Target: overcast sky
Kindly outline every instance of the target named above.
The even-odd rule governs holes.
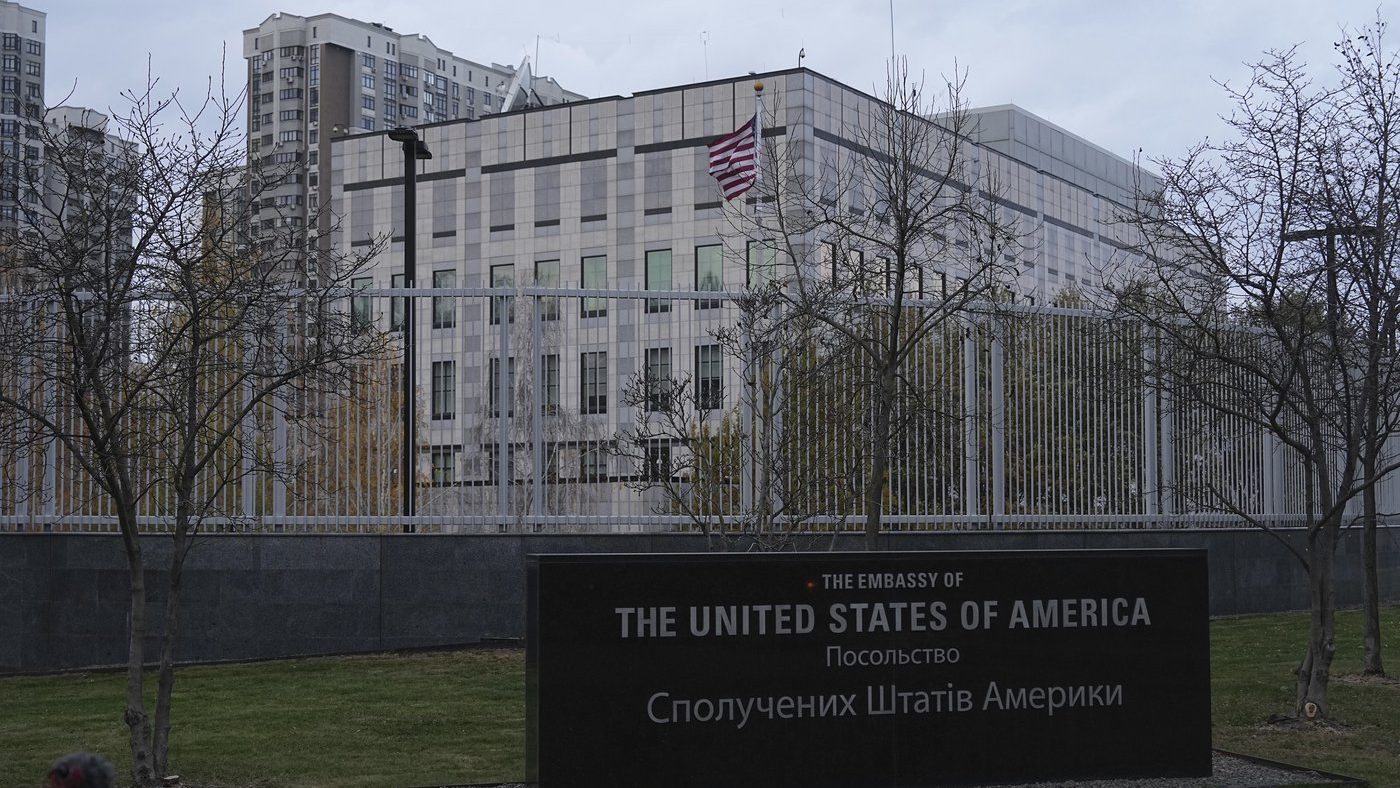
[[[804,66],[868,92],[882,82],[891,49],[890,1],[735,0],[616,2],[612,0],[469,3],[432,0],[399,3],[365,0],[215,2],[211,0],[21,0],[48,15],[46,96],[50,104],[61,100],[102,109],[119,104],[121,91],[145,84],[147,65],[164,87],[202,93],[208,76],[227,66],[230,86],[242,87],[241,32],[280,10],[305,15],[329,12],[388,25],[400,33],[425,33],[439,46],[478,62],[516,63],[538,51],[538,72],[556,77],[566,88],[591,96],[611,95],[795,66],[804,47]],[[1230,109],[1214,80],[1241,81],[1248,73],[1243,64],[1267,49],[1298,45],[1323,80],[1332,74],[1332,47],[1342,28],[1366,25],[1388,6],[1373,0],[979,0],[893,0],[894,48],[931,81],[966,68],[968,95],[974,106],[1015,103],[1126,158],[1140,148],[1149,156],[1177,155],[1193,142],[1223,133],[1218,117]]]

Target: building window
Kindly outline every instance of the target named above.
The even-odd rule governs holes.
[[[490,266],[490,286],[494,289],[514,290],[514,281],[513,264],[502,264]],[[513,297],[500,296],[491,298],[490,313],[490,324],[499,324],[504,314],[507,321],[513,322]]]
[[[416,66],[405,64],[401,64],[400,69],[400,75],[405,79],[416,79],[418,71]]]
[[[0,79],[0,92],[8,94],[19,94],[19,79],[16,77],[6,76]]]
[[[659,482],[670,478],[671,472],[671,446],[663,440],[652,440],[647,442],[644,468],[643,472],[646,481]]]
[[[673,288],[672,275],[672,255],[670,249],[646,251],[645,288],[651,291],[668,291]],[[670,299],[647,299],[645,309],[649,313],[669,312],[671,307]]]
[[[607,351],[581,353],[581,368],[580,411],[585,414],[601,414],[607,412]]]
[[[302,135],[301,130],[287,130],[279,132],[278,137],[278,142],[291,142],[300,141]]]
[[[357,296],[353,296],[351,317],[353,330],[360,332],[368,329],[372,324],[372,299],[368,296]],[[373,278],[367,277],[363,278],[352,278],[351,283],[351,289],[356,291],[368,289],[373,286]]]
[[[33,55],[40,55],[42,52],[42,43],[36,40],[26,40],[26,53]]]
[[[560,265],[559,260],[544,260],[535,262],[535,285],[539,287],[552,288],[559,288],[560,278]],[[558,320],[560,313],[558,296],[539,296],[539,311],[541,320]]]
[[[605,287],[607,274],[606,261],[605,255],[582,257],[581,286],[585,289],[601,289]],[[605,298],[599,297],[583,297],[582,302],[582,317],[596,317],[607,316],[607,302]]]
[[[695,388],[696,406],[698,410],[712,410],[721,408],[723,400],[721,348],[719,344],[699,345],[695,350]]]
[[[671,372],[671,355],[669,346],[660,348],[649,348],[645,350],[645,381],[646,409],[653,412],[666,412],[670,410],[670,398],[672,381]]]
[[[777,247],[772,241],[749,241],[747,245],[747,259],[746,282],[750,288],[757,288],[762,287],[773,281],[776,277],[777,259]]]
[[[456,400],[455,385],[455,361],[432,361],[431,374],[431,419],[436,420],[450,420],[455,418],[455,404]]]
[[[414,118],[418,117],[418,111],[415,106],[408,104],[403,104],[399,106],[400,113],[403,117]]]
[[[3,36],[3,44],[0,44],[4,50],[11,51],[17,51],[19,48],[19,38],[18,34],[12,33],[5,33]]]
[[[500,407],[499,403],[501,382],[499,358],[492,358],[489,365],[488,386],[489,390],[488,396],[490,412],[493,417],[500,417]],[[507,357],[507,378],[505,382],[507,405],[507,416],[514,416],[513,402],[515,387],[515,357]]]
[[[456,310],[455,298],[451,296],[432,296],[432,325],[434,329],[456,327]],[[452,270],[433,271],[432,284],[433,288],[456,288],[456,272]]]
[[[362,96],[362,108],[371,111],[375,110],[375,100],[373,96],[366,96]]]
[[[291,79],[303,77],[303,68],[296,66],[291,67],[284,67],[279,69],[279,77],[286,79]]]
[[[362,53],[362,66],[373,70],[376,65],[376,59],[374,55],[366,53]]]
[[[384,76],[387,78],[392,78],[397,76],[398,71],[397,62],[386,59],[383,64]]]
[[[399,296],[393,296],[390,303],[390,331],[399,331],[403,329],[405,315],[404,304],[404,298]],[[391,279],[391,288],[405,288],[405,274],[392,274]]]
[[[541,404],[542,412],[549,414],[557,413],[560,405],[560,356],[556,354],[548,354],[541,357],[539,390],[541,394]]]
[[[278,96],[279,100],[297,100],[303,98],[303,89],[299,88],[286,88],[280,90]],[[270,100],[270,94],[267,99]]]
[[[0,70],[9,73],[18,73],[20,60],[18,55],[5,54],[0,60]]]
[[[299,109],[293,109],[291,110],[283,110],[279,111],[279,120],[284,121],[299,120],[302,116],[302,111]]]
[[[583,445],[580,451],[580,476],[583,481],[590,482],[597,482],[606,481],[608,477],[607,470],[607,455],[602,445],[597,443]]]
[[[32,76],[41,76],[41,67],[39,63],[30,61],[26,63],[26,74]]]
[[[371,74],[362,74],[361,81],[363,88],[373,90],[375,86],[375,77]]]
[[[923,271],[920,265],[908,264],[904,273],[903,292],[905,299],[922,299],[925,295]],[[885,258],[877,258],[877,263],[886,273],[887,286],[893,284],[894,268],[889,259]],[[893,295],[893,286],[889,290],[889,294]]]
[[[456,480],[456,473],[457,459],[459,451],[458,447],[452,446],[433,446],[430,453],[431,459],[431,480],[434,485],[446,485],[453,484]]]
[[[696,264],[695,291],[721,291],[723,286],[722,273],[722,244],[696,246]],[[696,301],[696,309],[707,309],[720,307],[720,302],[718,298]]]

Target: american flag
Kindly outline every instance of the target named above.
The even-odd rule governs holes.
[[[742,195],[752,187],[757,177],[757,140],[758,116],[756,115],[733,132],[709,143],[709,173],[716,178],[724,198],[730,200]]]

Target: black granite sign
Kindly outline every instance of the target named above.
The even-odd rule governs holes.
[[[1204,550],[730,555],[543,555],[528,561],[528,775],[543,787],[598,786],[872,788],[1062,778],[1207,775],[1211,769],[1206,561]]]

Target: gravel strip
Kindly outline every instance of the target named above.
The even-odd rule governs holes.
[[[1214,751],[1211,776],[1206,778],[1157,778],[1048,782],[1013,784],[1019,788],[1280,788],[1284,786],[1350,782],[1331,778],[1310,770],[1281,768]],[[998,784],[1003,788],[1008,788],[1011,784]]]
[[[1212,776],[1204,778],[1156,778],[1049,782],[986,785],[985,788],[1074,788],[1282,788],[1295,785],[1311,785],[1332,783],[1355,784],[1348,781],[1331,778],[1309,770],[1279,768],[1216,751],[1213,755]],[[441,786],[436,788],[534,788],[534,784],[520,783],[502,783],[465,786]]]

